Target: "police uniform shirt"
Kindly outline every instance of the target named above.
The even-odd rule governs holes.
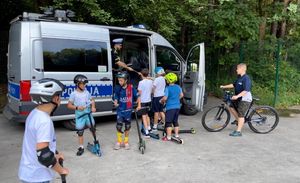
[[[119,51],[118,51],[115,49],[113,49],[112,52],[112,56],[113,68],[116,70],[120,69],[118,65],[116,63],[120,61],[121,61],[121,59]]]

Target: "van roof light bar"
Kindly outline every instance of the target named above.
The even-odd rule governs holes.
[[[70,18],[71,18],[75,17],[75,13],[73,11],[69,10],[62,10],[54,9],[51,7],[46,7],[48,8],[43,8],[43,14],[31,13],[23,12],[23,14],[18,16],[11,21],[10,24],[17,21],[43,21],[60,22],[71,22]]]

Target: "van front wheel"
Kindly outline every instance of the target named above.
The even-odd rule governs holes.
[[[72,131],[76,131],[76,128],[75,121],[76,120],[73,119],[69,120],[63,121],[63,124],[65,128],[71,130]]]
[[[198,113],[198,111],[195,106],[189,105],[184,105],[183,103],[182,110],[183,114],[188,115],[194,115]]]

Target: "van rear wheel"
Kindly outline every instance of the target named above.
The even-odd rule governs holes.
[[[183,114],[188,115],[194,115],[198,113],[198,111],[196,107],[191,105],[184,105],[183,104],[182,109]]]
[[[75,121],[76,120],[73,119],[69,120],[63,121],[63,124],[65,128],[72,131],[76,131],[76,128]]]

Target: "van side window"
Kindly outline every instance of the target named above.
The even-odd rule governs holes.
[[[180,71],[180,61],[179,59],[173,51],[169,48],[160,46],[156,46],[156,54],[157,66],[160,66],[164,68],[167,72],[170,71]]]
[[[107,71],[108,68],[107,44],[104,42],[91,41],[79,40],[59,39],[53,38],[43,38],[43,51],[44,67],[44,71],[59,72],[61,71],[66,72],[98,72],[98,66],[105,66]]]
[[[199,63],[200,57],[199,59],[200,47],[198,46],[196,47],[192,50],[191,51],[187,60],[187,71],[196,72],[198,71],[199,67],[199,65],[198,67]]]

